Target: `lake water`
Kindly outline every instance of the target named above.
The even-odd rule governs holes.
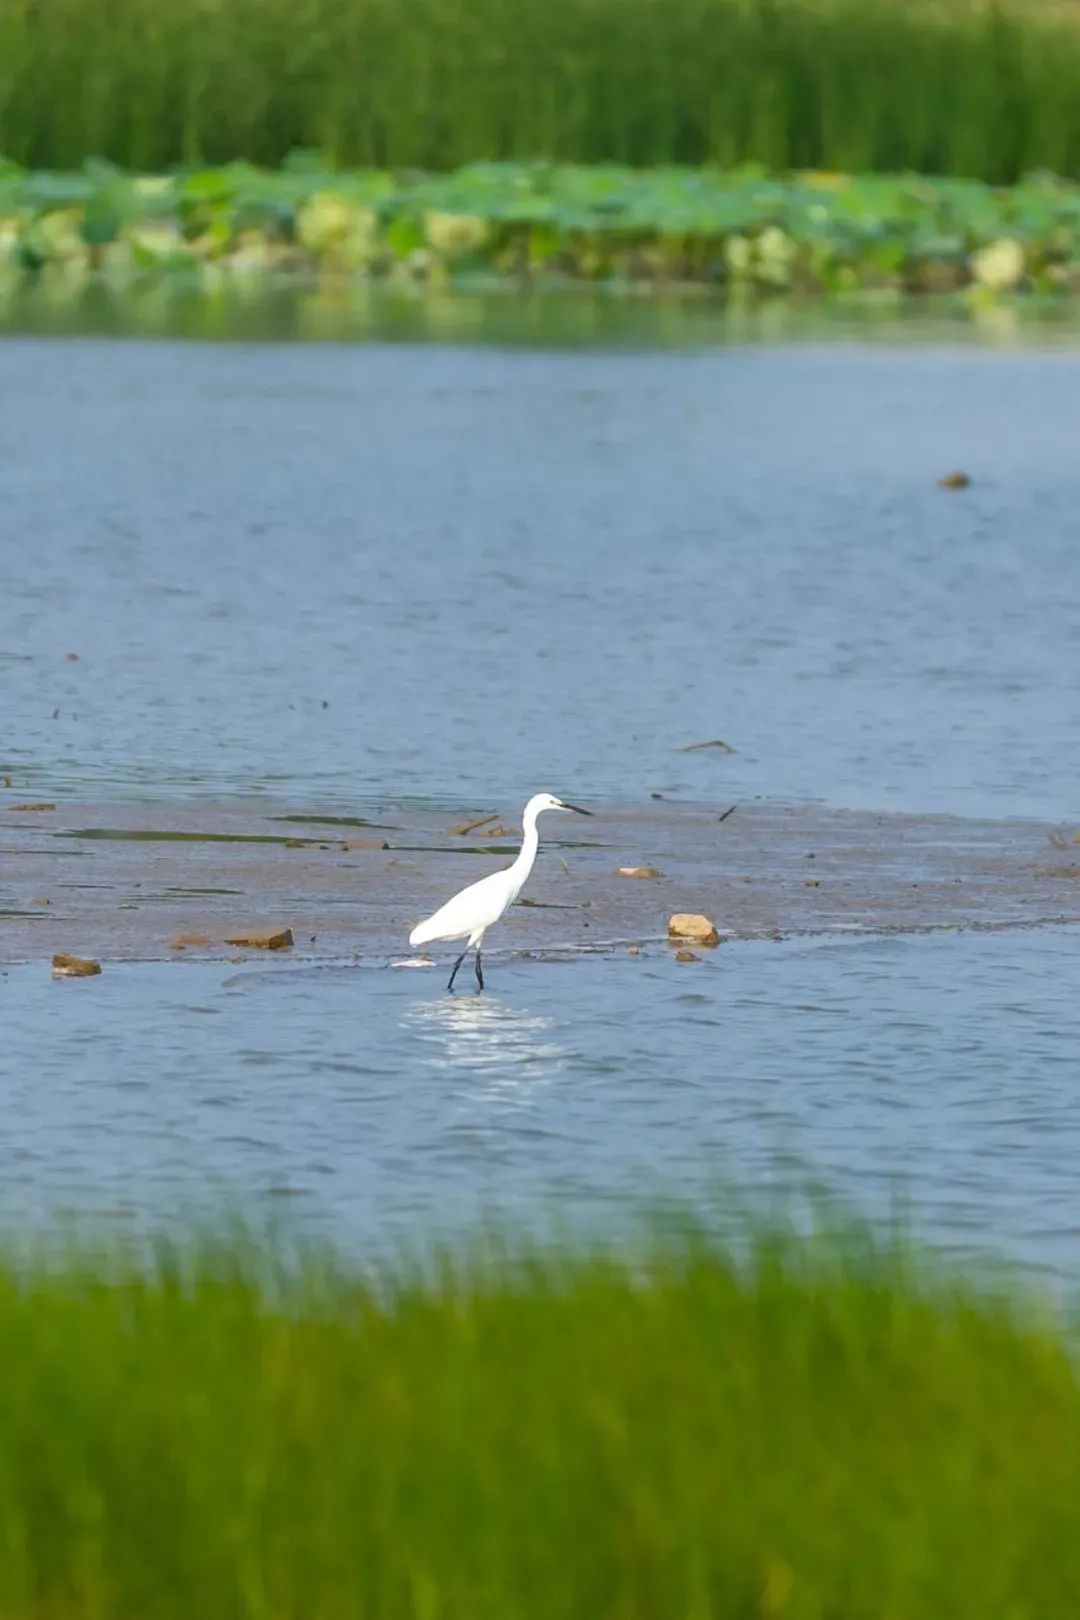
[[[33,794],[199,793],[287,788],[358,803],[416,797],[514,807],[542,782],[564,793],[633,801],[651,792],[821,798],[843,806],[1070,817],[1079,805],[1080,460],[1074,452],[1080,357],[927,349],[733,347],[703,352],[545,352],[437,346],[225,346],[14,340],[0,346],[0,387],[12,403],[0,429],[0,495],[5,571],[0,640],[5,719],[0,764]],[[738,753],[678,755],[680,744],[722,736]],[[973,477],[969,491],[943,492],[935,479],[957,465]]]
[[[508,1214],[522,1227],[555,1219],[601,1232],[630,1221],[644,1199],[685,1202],[710,1212],[731,1187],[760,1199],[825,1186],[856,1210],[882,1219],[906,1203],[917,1229],[958,1254],[998,1255],[1071,1277],[1080,1269],[1076,1167],[1080,1159],[1080,1014],[1075,989],[1080,941],[1074,932],[730,945],[693,965],[678,965],[668,951],[557,963],[488,961],[489,993],[446,996],[444,974],[372,969],[177,963],[112,966],[97,980],[53,984],[37,964],[10,969],[0,982],[4,1011],[3,1111],[5,1148],[0,1223],[47,1223],[59,1212],[129,1221],[238,1206],[255,1225],[281,1220],[367,1251],[468,1232],[486,1213]]]
[[[510,817],[539,786],[599,803],[674,798],[818,800],[840,806],[1072,820],[1080,804],[1080,461],[1075,452],[1080,358],[1068,352],[842,343],[649,347],[636,331],[631,346],[559,350],[426,344],[199,344],[20,337],[0,343],[1,770],[13,783],[5,798],[200,799],[269,794],[353,807],[480,805]],[[6,1147],[0,1216],[152,1212],[221,1195],[252,1208],[283,1206],[362,1245],[468,1222],[481,1206],[617,1220],[643,1191],[697,1198],[720,1179],[755,1188],[802,1185],[808,1173],[876,1212],[905,1184],[919,1225],[948,1244],[1075,1272],[1080,1248],[1071,1206],[1080,1123],[1074,933],[728,945],[707,962],[679,968],[664,953],[559,964],[503,963],[487,998],[448,999],[431,973],[189,963],[114,965],[95,982],[54,985],[36,962],[0,977],[4,1032],[0,1071]],[[953,466],[973,477],[962,493],[936,487]],[[677,750],[719,736],[737,752]]]

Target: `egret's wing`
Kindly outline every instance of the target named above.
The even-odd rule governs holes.
[[[410,936],[410,943],[419,944],[438,939],[450,940],[469,936],[477,930],[489,927],[504,912],[510,893],[507,871],[500,871],[489,875],[457,893],[429,918],[417,927]]]

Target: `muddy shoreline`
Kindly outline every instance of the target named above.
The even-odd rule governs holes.
[[[258,802],[210,806],[57,803],[54,809],[0,807],[0,963],[47,960],[57,951],[130,962],[243,955],[224,938],[246,929],[288,926],[293,934],[292,958],[383,964],[408,957],[409,927],[458,888],[511,860],[516,837],[450,831],[492,809],[482,806],[451,814],[406,810],[350,815],[314,805]],[[492,952],[541,954],[612,949],[664,940],[667,918],[677,911],[705,911],[728,940],[835,932],[900,933],[940,929],[1023,928],[1080,922],[1080,850],[1070,829],[1037,822],[860,813],[772,803],[702,806],[663,802],[643,807],[599,807],[587,827],[548,817],[541,855],[525,895],[491,938]],[[649,865],[661,876],[641,879],[616,876],[624,865]],[[203,935],[210,943],[173,946],[177,935]]]

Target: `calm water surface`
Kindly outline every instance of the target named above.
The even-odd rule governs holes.
[[[711,1208],[720,1187],[796,1193],[816,1179],[862,1210],[885,1219],[897,1198],[909,1204],[919,1229],[960,1254],[1003,1255],[1064,1276],[1080,1273],[1077,955],[1076,934],[1054,932],[726,946],[699,964],[677,965],[667,952],[550,965],[490,960],[490,993],[447,997],[441,972],[178,964],[114,967],[95,981],[52,983],[37,965],[11,969],[0,982],[5,1028],[1,1099],[5,1147],[0,1222],[48,1221],[59,1210],[143,1219],[237,1203],[255,1223],[280,1217],[369,1250],[467,1230],[483,1213],[506,1212],[522,1225],[558,1217],[604,1230],[629,1220],[644,1196],[673,1197]]]
[[[185,798],[271,792],[324,807],[417,802],[513,812],[534,788],[634,803],[654,792],[730,802],[753,795],[854,806],[1075,819],[1080,805],[1080,461],[1075,448],[1080,358],[1067,354],[825,345],[544,352],[475,346],[200,344],[13,337],[0,344],[0,695],[0,765],[17,797]],[[922,1229],[966,1252],[1002,1252],[1062,1273],[1080,1270],[1075,1192],[1080,1130],[1076,935],[1059,932],[726,947],[706,962],[679,968],[664,954],[557,965],[492,963],[492,994],[448,1000],[434,974],[403,971],[112,963],[95,982],[53,984],[39,963],[2,976],[0,1218],[151,1214],[227,1197],[249,1210],[281,1207],[363,1246],[468,1224],[482,1208],[619,1219],[647,1189],[697,1200],[724,1179],[759,1190],[821,1180],[878,1214],[902,1188]],[[948,495],[934,481],[956,465],[972,474],[971,489]],[[715,736],[738,751],[679,754],[680,745]]]
[[[0,763],[26,791],[82,797],[272,789],[355,803],[415,797],[511,809],[538,786],[632,802],[653,791],[823,799],[848,806],[1072,817],[1080,803],[1080,459],[1075,452],[1080,356],[829,347],[561,353],[438,346],[217,346],[12,339],[0,344],[0,388],[13,405],[0,423],[0,676],[4,700]],[[682,743],[725,737],[739,752],[678,755]],[[972,474],[971,490],[946,494],[935,479],[956,465]]]

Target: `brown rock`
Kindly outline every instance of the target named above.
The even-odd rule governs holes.
[[[291,929],[287,927],[256,929],[233,933],[225,936],[225,943],[236,946],[272,950],[291,947],[294,943]]]
[[[171,941],[171,949],[178,950],[194,946],[207,946],[211,944],[210,938],[204,934],[194,933],[177,933]]]
[[[693,952],[687,949],[680,949],[676,954],[675,960],[679,963],[694,962],[698,961],[699,957]]]
[[[13,811],[22,812],[50,812],[55,811],[56,807],[55,803],[51,802],[40,802],[38,803],[23,803],[14,805],[10,807]]]
[[[939,487],[952,490],[958,490],[968,488],[972,481],[968,474],[960,470],[955,470],[938,479]]]
[[[659,879],[662,875],[657,868],[649,866],[622,866],[617,869],[616,875],[623,878],[650,879]]]
[[[687,939],[702,945],[716,945],[719,941],[718,931],[710,919],[701,914],[675,914],[669,919],[668,930],[669,936],[674,939]]]
[[[81,977],[101,974],[101,964],[91,959],[85,959],[58,952],[52,959],[52,969],[54,976]]]

